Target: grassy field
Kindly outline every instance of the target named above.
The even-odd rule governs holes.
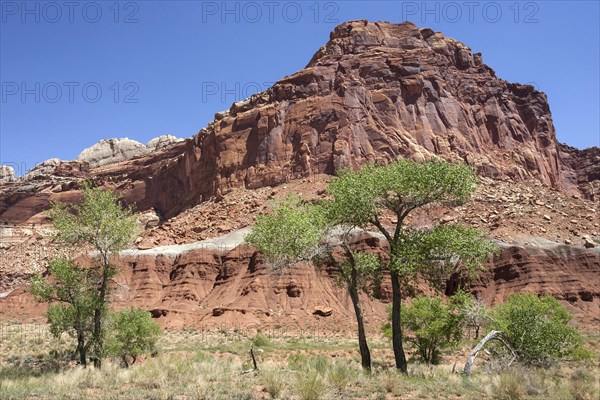
[[[542,369],[518,366],[503,372],[494,372],[479,363],[473,376],[467,378],[459,374],[469,348],[456,349],[445,356],[443,364],[431,367],[414,362],[410,363],[408,376],[398,374],[393,367],[393,356],[389,341],[383,338],[373,338],[371,342],[375,371],[369,375],[361,371],[354,337],[304,334],[279,336],[257,335],[225,329],[209,332],[190,330],[164,332],[158,355],[144,359],[127,369],[108,360],[101,370],[77,367],[69,355],[74,343],[67,335],[55,340],[44,325],[0,324],[0,399],[307,399],[552,399],[597,400],[600,395],[598,358],[584,362],[569,362]],[[249,349],[254,348],[259,370],[253,370]]]

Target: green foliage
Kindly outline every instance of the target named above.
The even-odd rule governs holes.
[[[67,259],[56,259],[50,261],[48,271],[53,280],[52,282],[39,275],[35,276],[32,280],[30,289],[36,301],[41,302],[60,302],[70,304],[82,310],[93,307],[96,299],[94,288],[94,282],[97,277],[93,270],[82,268],[77,265],[72,261]]]
[[[261,333],[257,333],[252,340],[252,342],[253,346],[258,347],[266,347],[270,345],[270,342],[268,338],[262,334]]]
[[[347,170],[342,170],[338,172],[338,178],[332,181],[328,188],[328,192],[331,196],[332,200],[326,208],[329,220],[333,221],[340,224],[346,224],[352,226],[364,227],[369,224],[375,213],[375,201],[380,192],[380,188],[377,184],[375,177],[376,167],[368,165],[364,167],[358,172],[354,172]]]
[[[299,260],[312,258],[318,250],[318,246],[322,239],[325,229],[325,218],[320,208],[314,205],[302,203],[299,197],[291,196],[273,206],[274,210],[272,214],[259,216],[255,225],[252,230],[245,238],[246,243],[257,247],[261,252],[274,267],[282,267]]]
[[[118,252],[126,246],[135,234],[137,229],[136,220],[130,209],[123,208],[119,203],[119,198],[115,192],[87,186],[84,189],[84,197],[81,204],[72,206],[57,202],[53,203],[49,215],[58,233],[57,238],[68,244],[77,244],[86,243],[91,245],[103,255]]]
[[[400,273],[403,284],[409,288],[413,285],[418,275],[426,279],[434,287],[439,289],[447,277],[455,273],[464,275],[468,278],[472,278],[476,272],[481,269],[481,261],[490,253],[495,251],[496,247],[492,242],[487,241],[482,233],[475,229],[458,225],[441,225],[429,230],[418,230],[405,227],[401,230],[391,255],[394,262],[390,267]]]
[[[438,297],[420,296],[413,299],[410,306],[401,306],[401,318],[403,326],[413,333],[414,337],[406,337],[410,341],[414,341],[420,358],[428,364],[437,364],[440,360],[440,350],[457,345],[462,337],[461,324],[464,318],[454,307],[452,301],[447,303]],[[391,337],[391,328],[389,323],[381,327],[385,336]]]
[[[467,200],[476,188],[477,179],[473,169],[466,165],[457,165],[438,160],[426,163],[419,163],[409,160],[400,160],[384,166],[365,166],[360,172],[340,171],[339,178],[333,181],[329,187],[329,194],[333,197],[335,205],[334,210],[338,219],[347,223],[362,226],[372,223],[377,220],[377,215],[380,209],[388,209],[402,214],[430,203],[459,204]]]
[[[440,203],[452,205],[464,203],[472,194],[475,190],[477,185],[477,178],[473,168],[465,164],[454,164],[439,160],[423,163],[419,163],[409,160],[402,160],[391,164],[386,167],[377,170],[378,180],[383,183],[384,205],[387,208],[403,205],[408,205],[412,207],[419,207],[432,203]]]
[[[576,329],[569,325],[571,318],[570,312],[551,296],[544,296],[538,297],[533,294],[516,294],[509,297],[508,301],[495,307],[493,313],[492,329],[496,329],[503,332],[517,352],[522,361],[535,364],[545,364],[553,360],[570,356],[581,347],[582,339]]]
[[[155,351],[157,341],[162,333],[160,327],[156,322],[152,320],[151,314],[145,310],[130,308],[121,311],[113,315],[113,324],[111,333],[107,345],[107,350],[108,354],[121,358],[127,367],[129,364],[130,357],[134,364],[138,356]]]
[[[457,225],[438,226],[430,230],[416,230],[404,225],[404,219],[415,209],[433,203],[452,205],[462,204],[469,198],[476,188],[477,178],[473,169],[466,165],[453,164],[438,160],[426,163],[418,163],[408,160],[400,160],[385,166],[367,166],[358,172],[341,171],[340,176],[330,184],[329,190],[332,200],[326,207],[328,218],[335,223],[361,227],[374,226],[384,234],[390,243],[390,251],[391,261],[388,267],[400,274],[402,284],[408,286],[413,285],[418,274],[428,279],[433,285],[439,285],[447,275],[454,272],[463,271],[470,277],[480,268],[482,260],[496,247],[486,240],[483,234],[474,229]],[[395,229],[390,231],[380,223],[380,217],[385,210],[393,212],[397,216]]]
[[[379,258],[373,254],[360,251],[354,251],[346,247],[346,257],[340,262],[334,262],[340,274],[337,283],[341,286],[352,287],[356,286],[356,290],[361,290],[367,293],[374,298],[378,298],[382,277],[382,267]]]
[[[388,270],[392,271],[394,307],[398,311],[401,288],[413,288],[418,276],[426,278],[434,287],[440,287],[449,275],[458,273],[471,277],[480,269],[483,259],[496,248],[477,230],[456,225],[434,227],[429,230],[417,230],[404,225],[404,220],[413,210],[434,203],[454,206],[465,202],[476,189],[477,177],[472,167],[437,160],[423,164],[403,159],[384,166],[367,165],[358,172],[340,171],[338,178],[330,183],[328,189],[331,199],[316,205],[303,204],[299,199],[289,199],[276,207],[272,215],[260,218],[246,242],[256,246],[275,265],[288,264],[301,259],[325,257],[338,268],[356,307],[359,303],[357,288],[365,289],[365,282],[376,288],[380,277],[381,267],[376,257],[353,251],[349,246],[351,234],[358,228],[375,227],[384,235],[390,246]],[[381,216],[390,211],[397,217],[392,231],[381,223]],[[333,256],[332,250],[336,245],[344,249],[344,260],[340,262]],[[393,318],[395,336],[400,331],[399,320]],[[360,339],[362,316],[357,312]],[[403,357],[396,354],[396,361],[400,367]]]
[[[74,337],[81,335],[82,345],[87,343],[86,338],[92,327],[92,319],[94,310],[98,303],[98,297],[95,288],[96,275],[93,270],[81,268],[71,261],[66,259],[51,260],[48,271],[53,280],[48,280],[39,275],[33,278],[31,284],[31,292],[37,302],[54,302],[49,308],[47,314],[48,320],[52,334],[58,337],[65,331]]]

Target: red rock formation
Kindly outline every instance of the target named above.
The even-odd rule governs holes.
[[[277,82],[272,88],[232,105],[229,111],[215,114],[215,120],[191,139],[144,157],[91,169],[86,165],[73,162],[60,166],[39,181],[7,183],[0,191],[0,219],[21,224],[45,208],[49,199],[54,199],[76,187],[79,179],[87,178],[121,190],[126,199],[143,210],[155,207],[166,219],[213,196],[222,194],[234,187],[256,188],[277,185],[292,179],[318,173],[331,173],[343,166],[357,167],[368,162],[386,162],[403,156],[421,160],[437,155],[450,159],[460,159],[476,165],[481,175],[502,179],[520,179],[532,177],[557,188],[573,192],[584,179],[597,179],[597,174],[579,173],[578,167],[587,170],[573,153],[559,150],[546,95],[526,85],[511,84],[496,77],[494,71],[483,63],[481,54],[474,54],[462,43],[426,28],[420,30],[411,23],[394,24],[353,21],[338,26],[331,34],[330,41],[317,52],[306,68]]]
[[[282,273],[270,272],[253,249],[241,246],[227,251],[216,249],[198,249],[180,254],[148,255],[143,253],[125,256],[120,259],[122,273],[117,278],[113,290],[114,305],[118,308],[133,305],[149,309],[164,327],[233,325],[263,327],[282,324],[294,330],[317,324],[330,331],[348,330],[353,328],[353,307],[345,290],[335,284],[335,268],[316,269],[305,262]],[[600,249],[586,249],[542,241],[534,245],[524,246],[504,245],[501,253],[487,266],[487,270],[473,285],[473,290],[488,306],[503,301],[511,294],[523,292],[552,295],[563,301],[577,315],[579,323],[591,326],[600,316],[600,287],[597,282],[600,263]],[[46,308],[33,302],[29,294],[21,288],[0,299],[0,318],[40,318]],[[382,289],[382,302],[363,295],[363,307],[371,329],[376,329],[386,320],[385,303],[389,302],[389,283],[384,281]],[[359,239],[363,245],[378,250],[382,245],[378,239],[365,235]],[[446,284],[448,294],[454,290],[457,282],[451,279]],[[420,285],[420,290],[429,292],[427,285]]]
[[[15,224],[40,222],[50,200],[79,201],[81,182],[86,179],[119,190],[127,202],[136,204],[139,210],[155,209],[164,221],[211,198],[217,201],[234,188],[256,189],[323,174],[332,174],[341,167],[357,168],[368,162],[386,162],[406,156],[421,161],[436,156],[473,163],[482,176],[515,182],[533,178],[562,192],[598,199],[598,148],[579,151],[557,143],[547,97],[530,86],[505,82],[464,44],[428,29],[420,29],[410,23],[395,24],[354,21],[335,27],[328,43],[319,50],[303,70],[282,79],[266,91],[232,105],[229,111],[215,114],[215,120],[191,139],[134,159],[93,168],[84,162],[50,163],[26,177],[0,185],[0,220]],[[123,258],[124,268],[115,295],[118,304],[136,304],[148,308],[167,325],[189,325],[204,321],[239,321],[250,323],[283,320],[299,325],[320,317],[332,322],[332,327],[351,320],[351,307],[343,291],[332,284],[330,269],[318,273],[304,265],[291,275],[275,276],[267,273],[249,249],[241,248],[226,254],[194,251],[176,256],[132,255]],[[584,315],[597,317],[599,260],[597,251],[565,246],[536,249],[516,246],[506,249],[477,287],[488,302],[502,300],[510,293],[525,290],[556,295],[577,306]],[[28,315],[37,313],[21,287],[0,301],[0,315]],[[492,216],[498,227],[515,205],[508,200],[490,195],[501,206]],[[385,317],[383,304],[365,299],[367,314],[380,319]],[[586,205],[586,212],[595,213],[597,209]]]

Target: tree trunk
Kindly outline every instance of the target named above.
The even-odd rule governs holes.
[[[516,358],[516,353],[512,347],[505,338],[505,337],[501,331],[492,330],[474,347],[466,361],[464,369],[463,374],[467,376],[471,374],[474,361],[478,354],[489,341],[494,340],[498,340],[511,352],[512,356],[511,360],[507,363],[509,367]]]
[[[407,372],[407,363],[405,353],[403,347],[403,343],[401,321],[401,293],[400,280],[397,272],[393,271],[390,271],[391,276],[392,288],[392,340],[395,359],[396,367],[406,374]]]
[[[348,286],[348,290],[353,303],[357,323],[358,329],[358,339],[362,368],[371,372],[371,356],[366,336],[364,325],[364,319],[360,303],[356,279],[356,271],[353,267],[352,275],[352,279]]]
[[[94,312],[94,343],[96,351],[94,362],[94,368],[101,368],[102,359],[101,359],[103,347],[101,325],[102,311],[104,307],[108,280],[108,271],[109,267],[108,262],[108,255],[103,253],[102,257],[103,265],[102,276],[102,280],[100,289],[99,302]]]
[[[78,329],[77,336],[77,343],[78,341],[77,349],[80,359],[80,364],[85,368],[87,365],[86,355],[85,342],[84,334],[82,329]]]

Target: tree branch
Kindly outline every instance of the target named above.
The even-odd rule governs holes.
[[[379,220],[378,216],[376,214],[370,221],[374,226],[378,228],[381,233],[385,236],[389,243],[391,247],[393,242],[393,241],[392,237],[389,232],[385,229]]]
[[[501,342],[511,353],[512,357],[507,366],[511,365],[517,357],[516,352],[510,344],[508,340],[501,331],[493,330],[485,336],[473,349],[468,357],[464,367],[463,374],[467,376],[471,375],[472,369],[473,364],[478,354],[489,341],[493,340],[497,340]]]

